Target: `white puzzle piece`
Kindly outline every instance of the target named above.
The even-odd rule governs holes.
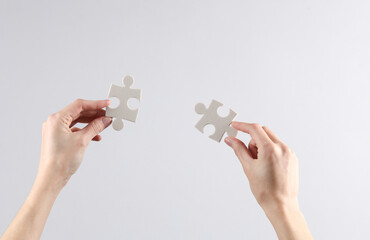
[[[137,117],[138,113],[138,109],[133,110],[128,107],[127,103],[129,99],[134,98],[140,101],[141,99],[141,89],[132,89],[131,87],[134,82],[133,76],[128,75],[123,78],[123,87],[112,84],[109,93],[108,98],[115,97],[119,99],[119,105],[115,108],[106,107],[106,116],[115,118],[113,121],[112,125],[115,130],[119,131],[124,127],[123,119],[128,120],[132,122],[136,122]]]
[[[223,106],[223,104],[213,99],[208,109],[203,103],[199,103],[195,105],[195,110],[197,114],[204,115],[198,122],[195,126],[200,132],[204,133],[203,129],[206,125],[211,124],[215,127],[215,132],[209,137],[215,141],[220,142],[226,131],[228,136],[235,137],[237,134],[237,130],[231,127],[230,125],[234,118],[236,117],[237,113],[230,109],[229,110],[229,115],[225,117],[219,116],[217,112],[219,107]]]

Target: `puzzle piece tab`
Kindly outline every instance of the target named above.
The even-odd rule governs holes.
[[[106,116],[115,118],[112,124],[113,128],[118,131],[124,127],[123,119],[128,120],[132,122],[136,122],[137,117],[138,113],[138,109],[133,110],[128,107],[127,103],[129,99],[134,98],[140,101],[141,99],[141,89],[132,89],[131,87],[134,81],[132,76],[127,75],[123,79],[123,87],[112,84],[109,93],[108,98],[115,97],[119,99],[119,106],[115,108],[106,107]]]
[[[208,109],[203,103],[199,103],[195,105],[195,110],[197,114],[204,115],[198,122],[195,126],[200,132],[204,133],[203,129],[206,125],[211,124],[215,127],[215,132],[209,137],[214,140],[220,142],[226,131],[230,137],[235,137],[237,134],[237,130],[231,127],[230,125],[233,120],[237,114],[233,110],[229,109],[229,115],[225,117],[219,116],[217,112],[219,107],[223,106],[223,104],[213,99]]]

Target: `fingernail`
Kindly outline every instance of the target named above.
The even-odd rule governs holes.
[[[230,137],[226,137],[228,138],[225,138],[225,142],[228,146],[232,147],[232,139]]]
[[[106,99],[107,103],[108,101],[108,107],[111,103],[111,100],[110,99]]]
[[[109,117],[104,117],[102,120],[103,123],[106,128],[111,122],[113,120]]]
[[[233,121],[231,125],[233,126],[237,126],[239,123],[240,122],[234,121]]]

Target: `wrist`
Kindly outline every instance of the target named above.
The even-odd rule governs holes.
[[[40,161],[40,163],[35,183],[37,182],[38,183],[46,188],[50,190],[59,191],[66,185],[69,180],[71,176],[68,172],[64,166],[65,165],[60,162],[64,162],[59,159],[47,159],[42,157]]]
[[[62,184],[60,180],[57,180],[57,178],[46,176],[48,175],[38,173],[35,180],[32,190],[36,191],[36,192],[52,196],[52,195],[56,195],[57,196],[64,186],[64,184]]]
[[[267,207],[263,208],[267,217],[270,221],[274,228],[277,234],[279,239],[305,239],[303,240],[313,239],[308,227],[305,219],[299,207],[298,200],[284,202],[277,204],[271,205]]]
[[[286,222],[290,221],[294,217],[302,215],[301,211],[299,207],[298,200],[294,200],[277,202],[267,205],[266,205],[262,207],[266,215],[270,220],[271,222],[276,221],[282,221]]]
[[[36,177],[33,188],[36,188],[42,191],[44,191],[50,193],[59,193],[64,187],[67,183],[69,179],[58,174],[54,174],[50,172],[46,171],[41,171],[39,170]]]
[[[264,208],[265,213],[268,218],[273,226],[277,234],[279,239],[313,239],[309,230],[305,219],[299,207],[298,200],[284,202],[277,204],[268,206]]]

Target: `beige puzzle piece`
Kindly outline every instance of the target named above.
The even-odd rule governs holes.
[[[112,125],[115,130],[120,131],[124,126],[123,119],[133,122],[136,122],[137,117],[138,113],[138,109],[133,110],[128,107],[127,103],[129,99],[134,98],[140,101],[141,99],[141,89],[136,89],[130,88],[134,82],[133,76],[128,75],[123,78],[123,86],[119,86],[112,84],[109,93],[108,98],[115,97],[119,99],[119,104],[116,108],[106,107],[106,116],[115,118],[113,121]]]
[[[217,112],[219,107],[223,106],[223,104],[213,99],[208,109],[203,103],[196,104],[195,109],[197,114],[203,115],[203,117],[199,120],[195,126],[200,132],[204,133],[203,129],[206,125],[211,124],[215,127],[215,132],[209,137],[215,141],[220,142],[226,131],[229,136],[235,137],[237,134],[237,130],[231,127],[230,125],[234,118],[236,117],[237,113],[230,109],[229,110],[229,115],[225,117],[219,116]]]

